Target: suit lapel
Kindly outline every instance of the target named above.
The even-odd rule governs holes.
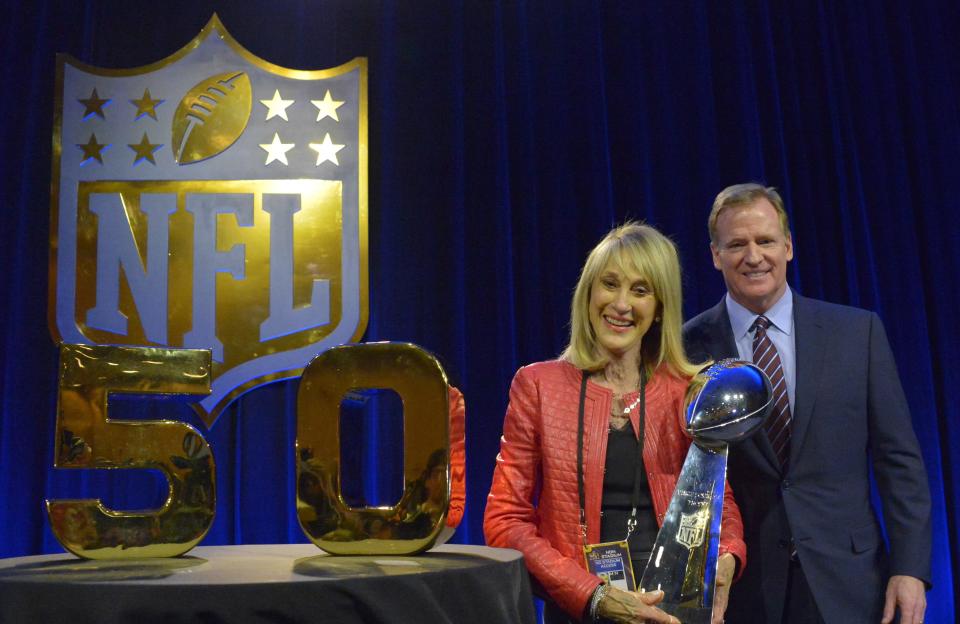
[[[721,299],[720,303],[710,310],[710,315],[707,322],[708,330],[704,334],[711,340],[707,350],[716,360],[728,358],[740,358],[738,353],[724,299]]]
[[[808,429],[817,397],[817,390],[825,356],[827,337],[818,311],[812,301],[794,293],[794,333],[796,360],[796,376],[793,419],[790,448],[790,465],[794,466]]]

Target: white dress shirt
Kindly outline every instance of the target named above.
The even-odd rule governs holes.
[[[771,323],[767,331],[768,336],[778,351],[786,384],[791,413],[795,410],[796,356],[793,311],[793,298],[791,289],[788,287],[781,298],[763,314]],[[726,307],[740,359],[753,362],[753,340],[755,332],[751,329],[758,316],[735,301],[728,292],[725,298]]]

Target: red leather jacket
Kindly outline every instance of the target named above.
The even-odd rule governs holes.
[[[577,476],[577,431],[581,372],[569,362],[557,360],[533,364],[519,369],[512,383],[500,449],[485,512],[484,531],[487,544],[522,551],[528,569],[545,592],[565,611],[578,620],[600,580],[585,569],[580,533]],[[661,525],[691,441],[682,428],[683,406],[688,380],[674,376],[661,367],[647,384],[644,461],[657,522]],[[584,412],[584,479],[588,544],[599,542],[601,496],[612,394],[608,389],[588,381]],[[728,486],[726,490],[722,523],[720,553],[729,552],[738,559],[738,571],[747,563],[740,514]],[[630,416],[635,432],[638,426],[637,409]],[[623,401],[629,405],[637,394],[624,396]]]

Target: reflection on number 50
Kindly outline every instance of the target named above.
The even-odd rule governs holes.
[[[317,356],[304,371],[297,404],[297,515],[304,532],[320,548],[332,554],[415,554],[449,538],[462,517],[465,496],[464,405],[461,392],[447,385],[445,373],[435,358],[413,344],[401,343],[342,345]],[[215,505],[215,469],[210,446],[198,431],[186,423],[171,421],[113,421],[107,414],[110,393],[206,395],[210,390],[211,352],[199,350],[77,345],[63,344],[60,353],[55,466],[61,468],[112,469],[148,468],[163,471],[170,487],[166,501],[158,510],[129,512],[108,509],[97,499],[46,501],[52,533],[67,550],[85,558],[104,559],[178,556],[190,550],[204,537],[213,522]],[[346,392],[363,388],[388,388],[398,392],[404,404],[404,493],[393,507],[353,508],[346,505],[340,492],[340,403]]]

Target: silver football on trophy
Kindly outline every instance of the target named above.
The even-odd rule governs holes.
[[[687,408],[686,415],[687,432],[699,443],[708,445],[738,441],[750,436],[766,419],[773,407],[773,393],[769,379],[758,367],[745,361],[726,359],[714,363],[699,374],[697,378],[702,386]]]

